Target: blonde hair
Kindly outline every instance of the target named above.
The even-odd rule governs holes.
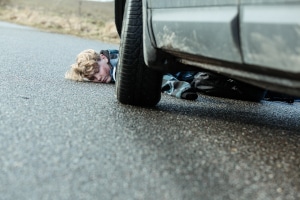
[[[75,63],[71,65],[71,69],[66,72],[65,77],[66,79],[70,79],[76,81],[81,81],[88,80],[94,73],[95,67],[98,65],[95,65],[100,58],[100,55],[97,53],[92,49],[88,49],[79,53],[76,58],[76,63]]]

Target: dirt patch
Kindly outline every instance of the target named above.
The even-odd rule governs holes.
[[[10,3],[9,5],[1,6],[0,13],[0,20],[6,21],[38,28],[46,31],[66,34],[75,35],[81,37],[104,41],[104,42],[119,43],[119,39],[114,22],[113,9],[113,4],[105,4],[105,6],[85,5],[81,5],[79,6],[78,1],[74,1],[76,6],[73,6],[73,9],[69,9],[66,0],[64,4],[60,0],[59,9],[55,9],[55,7],[38,5],[33,6],[14,3]],[[98,8],[98,10],[92,10]]]

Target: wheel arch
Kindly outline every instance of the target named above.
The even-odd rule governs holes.
[[[143,41],[144,45],[143,46],[144,58],[145,64],[149,67],[153,66],[151,65],[156,65],[157,61],[157,51],[155,47],[155,41],[154,37],[152,33],[151,22],[151,11],[152,10],[148,9],[148,1],[146,0],[142,0],[143,2]]]

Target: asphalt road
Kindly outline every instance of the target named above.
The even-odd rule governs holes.
[[[118,103],[115,97],[114,84],[77,83],[64,79],[64,74],[81,50],[89,48],[97,49],[118,48],[117,46],[71,36],[43,32],[33,29],[1,22],[0,27],[0,142],[0,199],[10,200],[25,199],[41,200],[48,199],[105,199],[142,199],[169,200],[196,199],[228,199],[265,200],[269,199],[288,200],[300,199],[300,103],[289,104],[281,102],[267,102],[255,103],[201,96],[195,101],[180,100],[164,95],[156,108],[148,109],[122,105]]]

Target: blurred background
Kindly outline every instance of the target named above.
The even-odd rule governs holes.
[[[119,38],[114,23],[114,0],[53,0],[49,1],[41,0],[0,0],[0,20],[31,26],[47,31],[59,33],[75,35],[81,37],[99,40],[106,42],[119,43]]]

